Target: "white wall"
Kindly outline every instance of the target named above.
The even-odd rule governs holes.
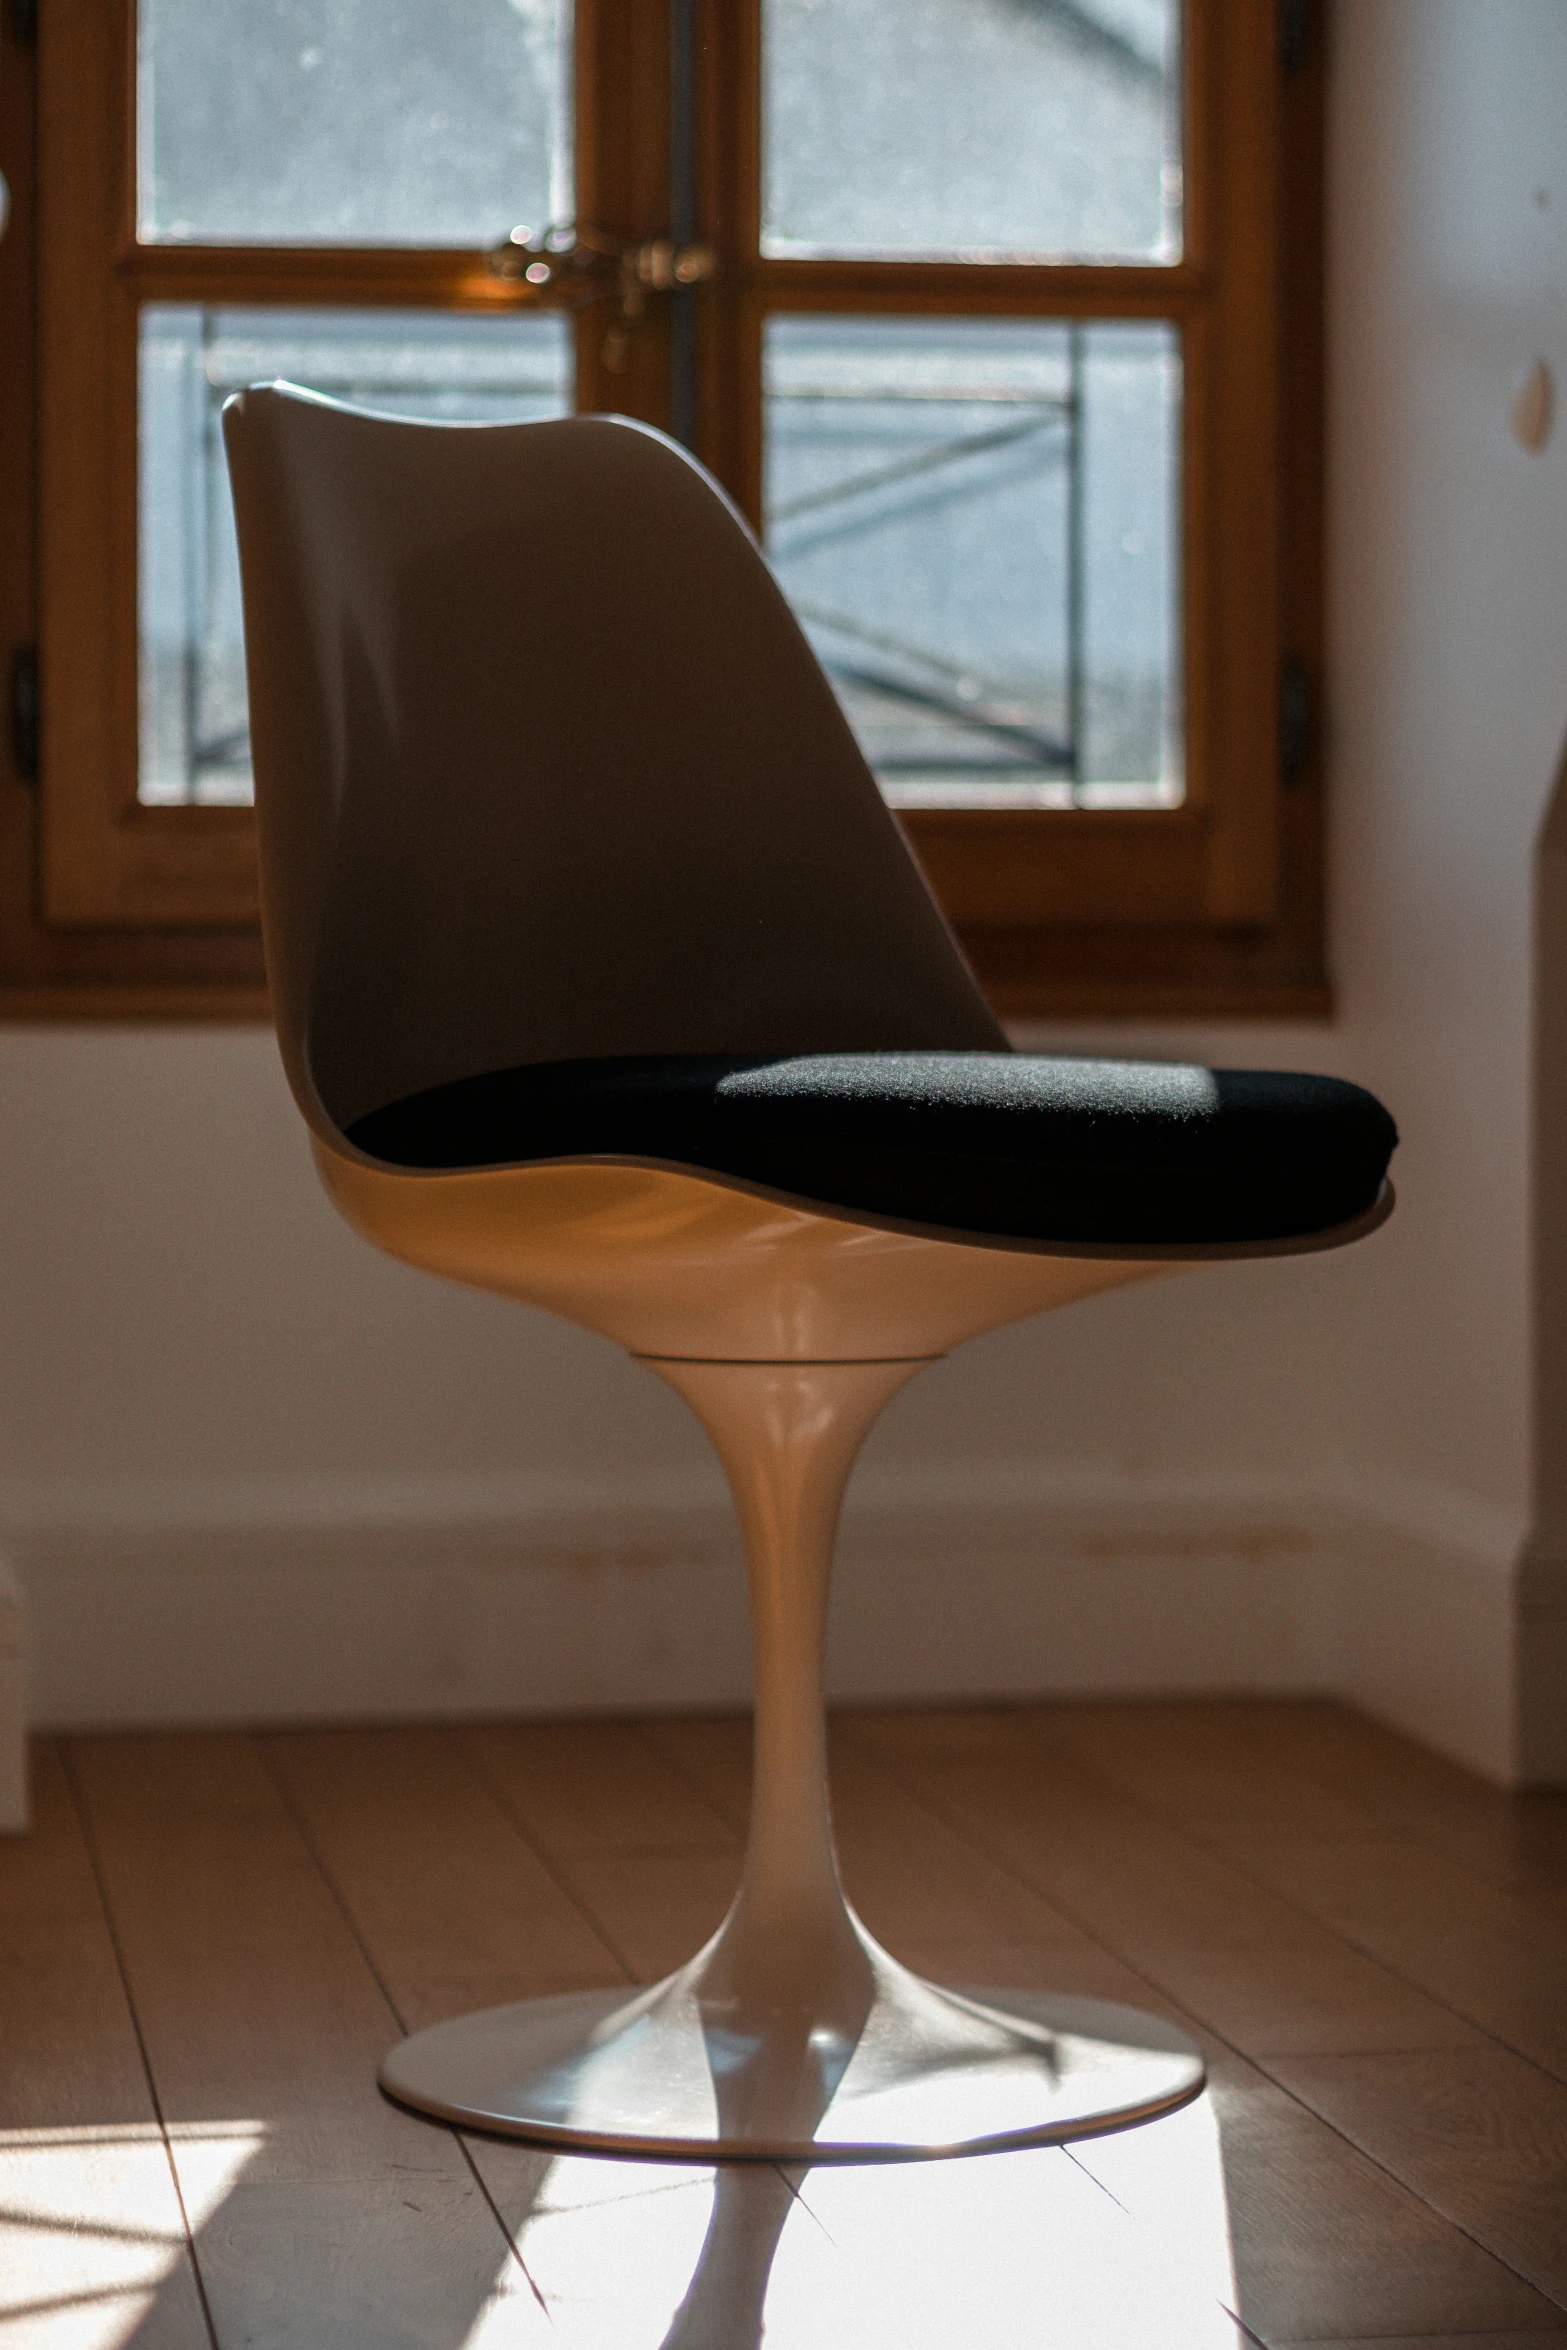
[[[1508,437],[1507,400],[1518,369],[1544,355],[1567,393],[1567,10],[1542,0],[1351,0],[1339,8],[1333,126],[1332,300],[1333,959],[1341,1010],[1331,1028],[1053,1032],[1050,1042],[1333,1069],[1371,1083],[1401,1120],[1400,1211],[1384,1234],[1339,1257],[1224,1268],[1104,1299],[978,1342],[904,1391],[870,1444],[851,1508],[833,1652],[838,1685],[863,1691],[1336,1686],[1501,1774],[1567,1772],[1548,1725],[1567,1689],[1567,1583],[1537,1543],[1519,1614],[1533,1453],[1529,1315],[1531,849],[1567,722],[1567,426],[1534,458]],[[382,1262],[338,1225],[318,1194],[268,1038],[252,1031],[0,1032],[0,1532],[25,1590],[36,1718],[63,1721],[719,1701],[744,1690],[744,1615],[717,1474],[673,1397],[597,1339]]]

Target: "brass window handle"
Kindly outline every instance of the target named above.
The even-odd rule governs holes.
[[[658,238],[630,243],[591,226],[558,223],[537,232],[521,224],[487,254],[493,274],[516,284],[519,293],[534,306],[574,311],[599,301],[616,300],[619,315],[605,335],[604,361],[617,372],[625,365],[630,332],[645,314],[647,294],[680,291],[714,277],[718,258],[710,246]]]

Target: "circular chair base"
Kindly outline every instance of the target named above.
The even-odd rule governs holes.
[[[1071,2141],[1126,2128],[1174,2112],[1201,2093],[1206,2071],[1196,2046],[1163,2020],[1123,2006],[1010,1990],[942,1991],[896,1968],[901,1986],[890,1998],[886,1979],[853,2045],[837,2048],[820,2027],[799,2031],[785,2011],[764,2035],[726,2031],[716,2002],[699,2002],[688,1972],[629,1999],[622,1991],[570,1994],[477,2012],[413,2034],[392,2051],[381,2068],[380,2085],[396,2101],[446,2122],[577,2151],[696,2162],[742,2159],[861,2164],[936,2158]]]

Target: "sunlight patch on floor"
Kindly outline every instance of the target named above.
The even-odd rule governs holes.
[[[71,2350],[120,2350],[141,2324],[185,2254],[185,2225],[161,2134],[155,2124],[0,2131],[0,2343],[4,2350],[51,2350],[68,2342]],[[219,2207],[256,2151],[263,2133],[257,2124],[239,2121],[180,2132],[191,2158],[185,2184],[191,2225],[198,2228]]]
[[[1135,2223],[1137,2233],[1168,2274],[1180,2276],[1188,2289],[1235,2309],[1237,2286],[1217,2113],[1210,2093],[1161,2123],[1088,2141],[1073,2149],[1073,2160],[1108,2192]]]
[[[788,2171],[763,2163],[694,2167],[545,2154],[516,2144],[469,2141],[521,2257],[498,2261],[492,2284],[440,2350],[712,2350],[923,2350],[970,2342],[1118,2350],[1237,2350],[1229,2240],[1216,2124],[1207,2098],[1176,2117],[1069,2151],[1050,2149],[946,2161]],[[180,2287],[185,2228],[163,2141],[154,2125],[0,2133],[0,2350],[117,2350],[161,2339],[160,2301]],[[176,2125],[171,2131],[198,2257],[223,2239],[223,2211],[269,2135],[258,2122]],[[330,2200],[296,2206],[286,2267],[266,2283],[272,2318],[293,2339],[289,2275],[304,2280],[334,2265],[327,2243],[312,2245],[312,2215],[331,2234]],[[411,2310],[373,2260],[355,2277],[356,2338],[404,2339]]]
[[[953,2350],[954,2343],[1067,2344],[1079,2350],[1237,2350],[1229,2237],[1214,2116],[1206,2098],[1185,2113],[1081,2150],[1086,2155],[1137,2141],[1118,2195],[1067,2152],[1050,2149],[953,2161],[781,2171],[765,2163],[711,2170],[566,2156],[547,2163],[524,2210],[508,2212],[538,2307],[538,2338],[577,2350],[753,2350],[915,2350]],[[533,2339],[510,2292],[478,2314],[464,2350]],[[519,2152],[489,2148],[487,2167],[523,2160]]]

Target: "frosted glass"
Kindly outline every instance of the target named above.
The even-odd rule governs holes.
[[[140,0],[138,230],[143,241],[483,246],[497,241],[519,222],[536,227],[572,216],[570,0],[279,0]]]
[[[1181,799],[1179,462],[1181,375],[1178,335],[1170,324],[791,316],[769,322],[765,354],[767,551],[823,661],[887,797],[897,805],[1168,806]]]
[[[237,551],[219,421],[222,402],[235,388],[280,376],[364,406],[404,415],[467,420],[523,421],[566,414],[571,406],[571,361],[566,321],[556,313],[498,317],[370,311],[332,312],[152,305],[141,313],[139,439],[140,799],[147,804],[244,804],[252,798]]]
[[[1088,261],[1169,262],[1179,258],[1181,235],[1180,0],[765,0],[763,250],[770,255],[1042,257]]]

